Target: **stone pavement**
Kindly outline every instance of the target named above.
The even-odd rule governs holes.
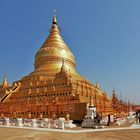
[[[90,129],[76,130],[68,130],[64,129],[66,130],[58,129],[54,129],[40,128],[26,127],[12,126],[6,126],[0,125],[0,128],[12,128],[23,129],[36,130],[41,131],[56,132],[72,133],[77,133],[92,132],[96,132],[107,131],[111,131],[124,130],[139,129],[140,129],[140,124],[134,124],[129,127],[115,128],[111,128],[97,129]]]
[[[140,124],[137,124],[135,123],[131,125],[130,128],[140,128]]]

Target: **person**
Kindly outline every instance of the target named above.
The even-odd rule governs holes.
[[[138,123],[138,112],[136,112],[136,117],[135,115],[136,120],[136,123]]]
[[[100,123],[100,115],[98,114],[97,118],[97,122]]]
[[[111,125],[110,124],[110,115],[108,115],[108,119],[107,126]]]
[[[138,123],[140,123],[140,112],[138,112]]]

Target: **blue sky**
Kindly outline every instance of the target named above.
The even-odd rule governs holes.
[[[73,53],[74,53],[77,66],[77,71],[82,75],[94,83],[99,82],[102,89],[106,91],[110,96],[112,93],[112,89],[115,88],[118,94],[122,94],[122,99],[130,98],[132,102],[140,103],[140,7],[140,0],[64,0],[0,0],[0,76],[1,83],[4,75],[7,75],[8,79],[11,83],[19,79],[33,71],[35,53],[40,47],[48,35],[48,31],[51,26],[53,10],[57,9],[57,19],[63,38]]]

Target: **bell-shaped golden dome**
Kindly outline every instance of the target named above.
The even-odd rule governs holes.
[[[46,70],[49,72],[58,72],[61,68],[63,59],[65,61],[65,65],[66,69],[72,73],[76,73],[75,66],[76,68],[75,63],[74,57],[73,55],[63,40],[60,33],[59,29],[57,25],[57,22],[55,14],[54,13],[52,25],[49,36],[48,37],[45,41],[42,46],[38,51],[36,54],[35,59],[35,71]]]

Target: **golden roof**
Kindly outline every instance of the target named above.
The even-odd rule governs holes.
[[[63,59],[65,61],[65,65],[66,69],[72,73],[76,73],[75,67],[75,62],[74,57],[67,45],[65,43],[62,37],[57,24],[56,16],[54,13],[53,18],[52,26],[48,37],[45,41],[42,46],[38,51],[36,54],[35,58],[35,62],[34,67],[35,65],[35,71],[46,70],[50,72],[58,72],[61,68]]]

